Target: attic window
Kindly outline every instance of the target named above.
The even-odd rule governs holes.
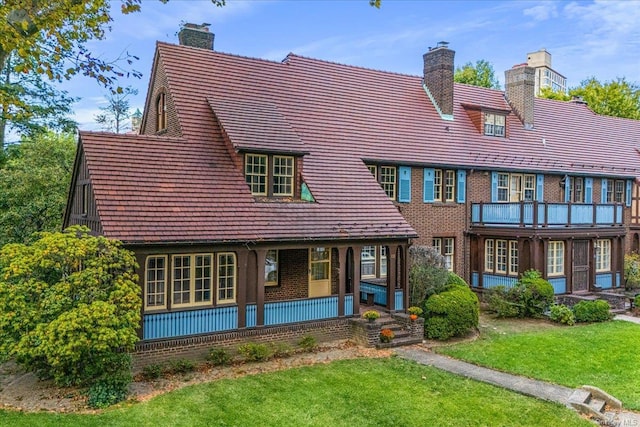
[[[281,197],[293,197],[295,185],[294,179],[295,175],[295,164],[293,156],[285,156],[247,153],[245,156],[245,180],[254,196]]]
[[[484,134],[490,136],[505,137],[505,115],[484,112]]]
[[[164,92],[159,93],[156,101],[157,117],[157,122],[156,131],[160,131],[165,130],[167,126],[166,107],[166,97]]]

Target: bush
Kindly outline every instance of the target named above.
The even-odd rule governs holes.
[[[554,300],[554,292],[553,288],[549,282],[541,277],[540,273],[534,270],[527,270],[520,278],[513,287],[509,288],[502,286],[498,286],[492,289],[488,294],[487,299],[489,306],[489,310],[495,312],[498,317],[541,317]]]
[[[374,321],[380,317],[380,313],[378,311],[374,310],[366,310],[361,316],[371,322]]]
[[[425,336],[430,339],[434,339],[445,340],[454,336],[460,336],[465,334],[470,330],[478,327],[479,311],[479,304],[477,296],[468,288],[457,287],[459,288],[433,295],[425,302]]]
[[[411,306],[420,306],[432,295],[446,290],[446,284],[449,272],[446,270],[444,257],[435,248],[426,246],[411,246],[408,251],[409,259],[409,302]]]
[[[512,291],[513,288],[508,289],[504,286],[500,285],[490,289],[486,295],[486,300],[488,304],[488,310],[494,313],[498,318],[507,318],[518,317],[523,310],[521,304],[517,302],[520,298],[516,295],[515,291]]]
[[[315,337],[310,335],[305,335],[298,343],[299,347],[303,349],[304,351],[309,352],[316,350],[318,346],[317,341]]]
[[[577,322],[601,322],[611,320],[610,307],[609,303],[603,300],[594,300],[592,301],[582,301],[572,307]]]
[[[627,290],[631,290],[640,287],[640,254],[633,253],[635,254],[628,254],[624,256],[624,266],[625,288]]]
[[[186,359],[179,359],[170,361],[169,366],[169,372],[176,374],[183,374],[194,371],[196,367],[194,362],[190,360]]]
[[[227,365],[232,361],[232,356],[224,349],[220,348],[216,349],[217,348],[211,348],[207,356],[207,360],[215,366],[222,366]]]
[[[271,357],[271,353],[267,345],[263,344],[253,343],[249,342],[238,347],[238,352],[248,361],[263,361],[268,359]]]
[[[640,294],[639,294],[635,296],[634,301],[634,306],[636,309],[640,308]]]
[[[273,357],[284,358],[289,357],[294,353],[293,348],[289,344],[280,342],[281,343],[275,343],[271,345],[271,354]]]
[[[449,272],[447,279],[445,283],[447,290],[450,290],[457,287],[462,287],[467,288],[469,287],[466,281],[456,274],[452,272]]]
[[[570,326],[575,324],[575,316],[573,312],[570,308],[565,305],[561,304],[555,304],[550,307],[550,320],[558,323],[565,324]]]
[[[131,381],[131,378],[116,378],[112,379],[102,379],[95,382],[88,390],[88,399],[87,403],[89,407],[99,409],[104,408],[125,400],[128,394],[128,386]]]
[[[147,380],[152,380],[160,378],[160,377],[163,373],[163,366],[160,364],[151,364],[144,367],[142,373],[143,378]]]

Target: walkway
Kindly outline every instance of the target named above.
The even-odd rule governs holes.
[[[418,346],[399,348],[394,351],[401,357],[425,365],[434,367],[461,376],[490,384],[543,400],[554,402],[570,407],[569,398],[573,394],[574,389],[555,384],[506,373],[483,367],[434,353],[425,348]],[[621,410],[622,411],[606,411],[604,415],[608,426],[640,426],[640,414],[633,412]]]

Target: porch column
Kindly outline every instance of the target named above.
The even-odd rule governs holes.
[[[403,256],[402,271],[402,286],[404,298],[404,304],[403,304],[405,311],[410,305],[410,297],[409,299],[410,294],[409,281],[408,279],[409,275],[409,256],[408,252],[409,246],[408,244],[402,244],[401,246],[403,250],[404,258]]]
[[[345,313],[345,302],[344,304],[346,290],[347,274],[347,247],[338,247],[339,263],[339,271],[338,294],[338,317],[344,317]]]
[[[567,239],[565,244],[564,263],[564,267],[566,279],[566,287],[567,293],[573,293],[573,239]],[[547,243],[547,247],[545,251],[545,260],[548,256],[548,240]]]
[[[247,276],[248,250],[242,249],[237,252],[238,272],[237,294],[236,299],[238,310],[238,317],[237,324],[238,328],[242,328],[246,327],[246,296],[248,284],[247,281]]]
[[[360,304],[360,282],[361,278],[360,263],[361,256],[362,246],[352,246],[353,252],[354,263],[353,274],[353,312],[354,316],[359,316]]]
[[[256,260],[257,258],[256,266],[257,272],[256,279],[256,326],[264,326],[264,302],[265,264],[267,249],[256,249]]]
[[[477,248],[478,252],[477,258],[475,264],[471,269],[471,275],[470,280],[473,288],[473,267],[477,268],[478,278],[478,282],[477,287],[484,289],[483,278],[484,274],[485,258],[485,236],[479,236]]]
[[[622,255],[622,260],[624,257],[624,241],[622,237],[617,237],[612,239],[611,258],[611,269],[612,273],[611,284],[612,289],[617,287],[616,279],[619,272],[621,273],[621,279],[624,280],[624,273],[623,275],[624,267],[624,262],[622,262],[622,269],[620,263],[620,255]],[[595,282],[595,275],[594,280]]]
[[[395,307],[395,289],[397,282],[398,272],[397,253],[398,245],[389,245],[387,253],[388,258],[387,263],[387,309],[390,311],[394,311]]]

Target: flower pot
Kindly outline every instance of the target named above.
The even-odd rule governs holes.
[[[414,321],[419,317],[415,314],[410,314],[409,317],[412,321]]]

